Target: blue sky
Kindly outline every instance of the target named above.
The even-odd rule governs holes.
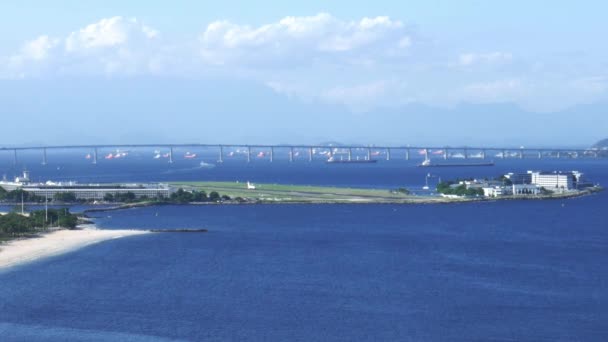
[[[601,37],[608,31],[608,3],[601,1],[376,1],[357,4],[350,1],[310,1],[293,3],[281,1],[52,1],[27,0],[0,4],[0,97],[3,101],[1,117],[26,116],[31,122],[31,136],[9,132],[0,139],[1,144],[88,142],[102,139],[119,142],[156,139],[204,142],[208,141],[303,142],[337,140],[403,144],[425,142],[445,144],[473,143],[554,144],[566,138],[573,144],[585,144],[608,135],[608,57],[608,46]],[[550,118],[550,130],[521,129],[522,125],[542,125]],[[405,135],[389,127],[433,127],[411,130]],[[459,120],[467,121],[468,132],[453,127]],[[40,136],[47,129],[68,134]],[[333,126],[309,124],[324,119]],[[205,141],[201,141],[200,126],[206,130]],[[504,118],[518,118],[517,123]]]

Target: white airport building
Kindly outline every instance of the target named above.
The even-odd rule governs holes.
[[[20,189],[38,196],[53,199],[58,194],[73,193],[78,200],[87,200],[92,201],[99,200],[103,200],[105,196],[109,194],[113,196],[122,195],[132,193],[137,198],[165,198],[169,197],[172,190],[170,186],[166,184],[80,184],[73,182],[63,182],[57,183],[49,181],[45,183],[34,183],[30,182],[29,174],[26,170],[21,177],[17,177],[13,182],[5,181],[0,181],[0,186],[7,191],[12,191]]]

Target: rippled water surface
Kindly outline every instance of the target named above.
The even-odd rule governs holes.
[[[163,341],[167,340],[212,341],[240,340],[258,341],[605,341],[608,337],[608,196],[604,193],[572,200],[491,202],[450,205],[335,205],[171,206],[143,208],[93,214],[98,225],[106,229],[207,228],[208,234],[160,233],[108,241],[78,251],[25,265],[0,273],[0,336],[2,341]],[[170,166],[146,159],[91,166],[68,156],[47,167],[35,165],[33,155],[30,168],[35,177],[87,181],[248,180],[259,182],[342,185],[385,188],[422,186],[426,171],[404,161],[380,162],[376,165],[330,167],[322,163],[251,163],[229,162],[211,169],[197,168],[196,162],[182,161]],[[597,182],[608,183],[608,163],[604,161],[560,160],[515,160],[500,162],[493,168],[457,168],[437,171],[442,178],[495,176],[505,171],[535,169],[579,169]],[[7,166],[6,174],[17,170]]]

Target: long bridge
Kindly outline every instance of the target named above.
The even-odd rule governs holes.
[[[202,148],[216,150],[218,157],[217,162],[223,162],[226,157],[226,150],[238,148],[244,149],[247,162],[251,162],[254,151],[262,151],[270,162],[274,161],[277,150],[283,151],[287,150],[286,155],[291,163],[302,149],[307,156],[307,161],[312,161],[317,153],[328,159],[337,155],[348,160],[353,160],[354,154],[363,152],[365,159],[370,160],[376,156],[389,160],[396,158],[408,160],[414,156],[419,155],[425,158],[437,157],[445,159],[456,158],[475,158],[486,159],[490,157],[502,159],[511,158],[608,158],[608,151],[602,151],[594,149],[568,148],[544,148],[510,147],[462,146],[429,146],[425,145],[413,146],[336,145],[291,145],[281,144],[277,145],[261,144],[211,144],[191,143],[189,144],[138,144],[72,145],[38,146],[0,147],[0,152],[13,152],[14,164],[18,163],[18,154],[22,151],[41,151],[42,165],[46,165],[48,160],[47,151],[54,150],[90,150],[92,164],[98,164],[100,150],[114,149],[151,148],[164,148],[168,150],[168,161],[173,164],[174,158],[174,150],[180,148]]]

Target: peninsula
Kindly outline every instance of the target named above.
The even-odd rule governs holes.
[[[203,199],[208,190],[212,193],[221,194],[216,201],[188,201],[188,203],[200,204],[209,203],[242,204],[273,204],[280,203],[345,204],[351,203],[372,204],[426,204],[455,203],[504,199],[554,199],[576,197],[592,194],[603,190],[598,186],[591,186],[580,189],[571,189],[567,191],[547,191],[531,193],[518,192],[512,193],[505,192],[504,196],[496,196],[492,194],[485,194],[479,182],[474,187],[480,188],[476,190],[471,190],[460,193],[445,194],[441,192],[445,183],[439,183],[436,192],[416,194],[404,188],[392,189],[373,189],[294,185],[272,184],[256,184],[252,186],[237,182],[175,182],[169,184],[184,192],[196,195],[202,194]],[[466,189],[467,185],[459,185]]]
[[[222,204],[309,203],[327,204],[338,203],[356,203],[427,204],[522,198],[529,199],[542,199],[563,198],[581,196],[600,191],[603,188],[585,181],[582,173],[576,171],[566,172],[549,172],[529,171],[523,174],[508,173],[491,180],[486,179],[480,180],[472,179],[447,182],[438,182],[433,190],[428,186],[430,173],[427,177],[427,185],[414,191],[403,187],[387,189],[351,188],[345,187],[272,184],[253,184],[249,182],[175,181],[162,184],[153,183],[141,184],[100,184],[56,183],[52,182],[40,183],[30,182],[28,173],[12,182],[0,182],[0,202],[15,204],[19,202],[65,204],[119,204],[115,208],[164,204]]]

